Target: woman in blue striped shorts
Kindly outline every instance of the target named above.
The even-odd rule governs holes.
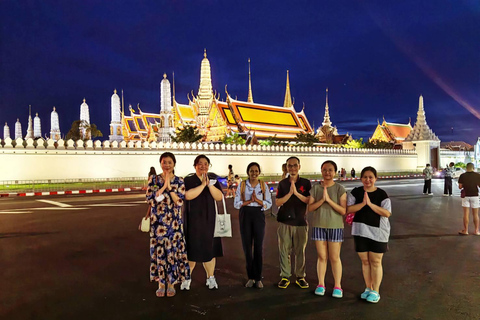
[[[312,221],[313,228],[312,233],[312,240],[314,240],[318,256],[317,259],[317,265],[318,285],[315,290],[315,294],[322,296],[325,294],[325,277],[327,265],[329,259],[335,283],[332,296],[338,298],[343,298],[343,291],[341,288],[342,266],[340,256],[341,245],[344,237],[343,234],[344,226],[343,217],[346,212],[347,195],[345,189],[342,185],[335,183],[334,178],[337,171],[337,166],[335,162],[328,160],[322,164],[321,169],[323,180],[320,184],[314,185],[310,193],[310,202],[308,206],[308,211],[313,212]]]

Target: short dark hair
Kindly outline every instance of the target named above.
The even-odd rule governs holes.
[[[228,166],[228,169],[232,169],[233,167],[230,163]]]
[[[203,155],[199,155],[195,158],[194,162],[194,166],[195,166],[199,163],[200,159],[202,159],[203,158],[207,160],[208,164],[210,164],[210,159],[206,156],[202,154]]]
[[[255,162],[250,162],[252,163],[248,164],[246,171],[246,172],[248,176],[248,173],[251,167],[253,166],[257,166],[259,170],[260,173],[261,171],[261,169],[259,164]]]
[[[450,162],[449,166],[454,166],[455,165],[454,162]]]
[[[295,156],[292,156],[290,157],[285,161],[287,162],[292,159],[296,159],[300,165],[300,159],[299,158]]]
[[[426,164],[426,167],[429,167],[430,165],[431,164]]]
[[[169,152],[164,152],[160,157],[159,161],[161,164],[162,159],[167,158],[171,158],[173,161],[175,165],[176,163],[176,159],[173,153]]]
[[[377,177],[377,173],[376,169],[371,166],[368,166],[362,169],[361,173],[360,177],[363,177],[364,173],[368,171],[372,172],[374,175],[376,179]]]
[[[334,167],[335,173],[337,170],[337,165],[334,161],[330,160],[326,160],[326,161],[322,163],[321,167],[322,169],[324,165],[330,163],[328,164],[332,164]]]

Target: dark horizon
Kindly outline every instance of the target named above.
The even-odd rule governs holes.
[[[254,102],[282,106],[285,92],[286,70],[290,70],[290,88],[298,112],[305,102],[305,112],[311,125],[321,126],[325,104],[325,88],[329,89],[329,104],[331,121],[341,134],[349,132],[354,139],[371,137],[379,121],[415,124],[419,96],[423,94],[427,123],[442,141],[465,141],[473,145],[480,135],[480,75],[480,55],[478,51],[480,19],[480,4],[474,1],[425,1],[418,3],[411,0],[390,4],[374,1],[362,4],[350,1],[330,3],[276,3],[272,5],[247,1],[227,7],[220,2],[211,0],[202,3],[166,2],[151,4],[132,2],[113,4],[92,0],[85,4],[35,0],[24,3],[8,0],[0,3],[0,124],[8,123],[13,138],[16,118],[21,118],[23,136],[27,130],[28,106],[32,104],[32,118],[37,111],[42,121],[42,135],[50,132],[50,114],[54,105],[59,115],[62,135],[67,133],[73,121],[79,118],[81,104],[85,97],[90,110],[90,117],[108,140],[110,117],[110,99],[114,89],[124,90],[125,107],[139,105],[143,112],[159,113],[159,86],[165,72],[172,84],[172,73],[175,72],[176,100],[180,103],[188,103],[186,95],[192,91],[197,94],[200,76],[200,65],[205,47],[211,65],[213,88],[225,99],[225,84],[231,96],[246,101],[248,92],[248,59],[251,59],[252,87]]]

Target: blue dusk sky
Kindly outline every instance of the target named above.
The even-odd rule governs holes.
[[[480,135],[480,4],[479,0],[325,1],[100,1],[96,0],[68,1],[3,0],[0,5],[0,124],[8,123],[13,137],[15,120],[19,117],[25,134],[28,115],[28,105],[32,105],[32,115],[40,114],[43,135],[50,131],[50,114],[54,105],[59,115],[62,134],[66,134],[74,120],[79,119],[80,106],[84,97],[90,109],[90,118],[108,138],[110,118],[110,99],[114,89],[124,91],[125,105],[138,105],[144,112],[159,112],[159,84],[166,72],[171,82],[175,72],[176,101],[187,104],[187,93],[198,92],[201,62],[205,47],[211,65],[213,88],[225,99],[225,84],[231,96],[246,101],[248,92],[248,57],[251,61],[253,97],[256,103],[283,105],[285,91],[286,71],[290,70],[290,84],[296,110],[301,111],[303,103],[311,125],[319,126],[323,120],[325,101],[325,88],[329,88],[329,103],[331,120],[340,133],[351,133],[353,137],[368,139],[384,116],[388,122],[415,124],[419,97],[423,94],[427,123],[442,141],[462,140],[473,144]]]

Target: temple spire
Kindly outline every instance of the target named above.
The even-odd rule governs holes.
[[[34,136],[33,123],[31,115],[31,105],[29,105],[29,115],[28,122],[27,133],[25,137],[25,140],[30,138],[33,139],[34,139]]]
[[[322,123],[323,126],[327,126],[331,127],[331,123],[329,114],[328,97],[328,88],[326,88],[326,103],[325,108],[324,121]]]
[[[409,134],[404,141],[439,141],[439,139],[427,124],[426,119],[424,107],[423,97],[424,96],[420,95],[419,100],[419,106],[417,114],[417,119],[415,124],[413,128]]]
[[[248,59],[249,71],[249,86],[248,97],[247,102],[252,103],[253,103],[253,96],[252,92],[251,77],[250,62],[250,58]]]
[[[289,108],[293,106],[290,90],[289,75],[289,70],[287,70],[286,90],[285,96],[284,103],[283,107],[285,108]]]
[[[174,75],[174,71],[172,74],[172,91],[173,91],[172,93],[173,101],[175,101],[175,84]]]

